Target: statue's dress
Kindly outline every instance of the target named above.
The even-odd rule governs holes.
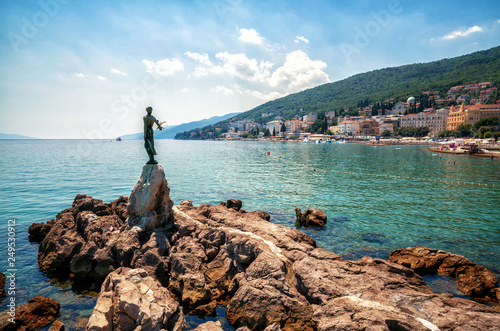
[[[144,141],[145,141],[144,145],[147,152],[149,156],[157,155],[157,153],[154,147],[154,136],[153,125],[149,125],[147,116],[144,116],[145,131],[144,136]],[[153,124],[153,122],[150,123]]]

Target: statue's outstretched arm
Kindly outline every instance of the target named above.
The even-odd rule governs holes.
[[[159,130],[162,130],[163,128],[161,125],[165,123],[166,123],[166,121],[160,122],[157,120],[155,120],[155,121],[157,125]]]

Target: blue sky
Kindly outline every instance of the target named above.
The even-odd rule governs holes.
[[[500,1],[411,1],[407,0],[373,1],[258,1],[236,0],[180,1],[82,1],[70,0],[10,1],[0,0],[0,132],[23,134],[41,138],[112,138],[129,133],[140,132],[145,108],[150,105],[154,107],[154,115],[172,125],[229,113],[245,111],[270,100],[322,84],[337,81],[356,74],[382,68],[454,57],[500,45]]]

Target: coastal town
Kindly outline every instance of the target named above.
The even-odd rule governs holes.
[[[402,101],[396,101],[392,99],[366,106],[343,111],[333,110],[322,113],[308,112],[302,109],[291,119],[272,113],[262,113],[259,119],[239,119],[235,117],[222,125],[214,127],[200,139],[222,139],[231,140],[254,139],[290,140],[305,141],[311,139],[317,142],[333,139],[366,140],[383,137],[425,137],[429,138],[446,137],[472,137],[496,140],[500,139],[498,120],[487,128],[483,128],[479,134],[472,131],[473,125],[484,119],[493,118],[500,119],[500,100],[498,100],[498,89],[490,82],[472,82],[464,85],[454,86],[444,93],[437,91],[423,91],[418,99],[412,96]],[[197,139],[203,132],[194,130],[189,133],[191,139]],[[387,109],[382,106],[393,106]]]

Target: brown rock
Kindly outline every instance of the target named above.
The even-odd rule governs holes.
[[[68,210],[58,215],[57,222],[40,246],[55,247],[58,252],[68,249],[52,235],[57,231],[71,246],[73,237],[80,237],[83,247],[71,256],[70,262],[75,273],[93,277],[111,272],[106,279],[93,315],[91,326],[95,329],[111,328],[131,330],[149,329],[149,325],[143,317],[148,315],[143,295],[135,285],[146,281],[124,274],[123,267],[142,268],[141,275],[147,272],[166,297],[172,295],[180,303],[173,309],[199,315],[214,315],[217,303],[227,304],[227,320],[236,328],[259,330],[346,330],[353,329],[388,330],[466,330],[470,329],[495,330],[500,323],[500,314],[492,308],[473,301],[434,294],[419,275],[403,265],[367,257],[354,262],[341,259],[337,254],[318,248],[314,240],[299,230],[271,223],[258,212],[247,213],[240,209],[228,208],[227,202],[214,206],[206,204],[196,207],[186,202],[172,208],[173,218],[161,227],[148,230],[130,230],[126,224],[118,230],[98,233],[97,227],[86,229],[99,219],[109,227],[121,218],[114,214],[94,217],[94,202],[84,197],[79,205],[82,211]],[[436,262],[428,263],[399,254],[409,266],[417,266],[424,270],[442,269],[456,277],[481,271],[476,268],[471,271],[463,260],[435,251],[433,257]],[[102,270],[97,270],[96,265],[103,265]],[[487,277],[482,282],[487,283],[491,280]],[[497,291],[492,289],[491,294],[497,295]],[[66,259],[64,254],[57,261]],[[470,286],[474,284],[464,280]]]
[[[239,211],[242,207],[242,201],[237,199],[228,199],[226,203],[227,208],[231,208],[235,210],[235,211]]]
[[[127,206],[129,201],[129,197],[120,196],[118,199],[110,203],[109,206],[111,210],[112,214],[116,215],[123,221],[127,220],[128,215],[127,210]]]
[[[169,195],[170,189],[162,167],[158,164],[154,165],[146,164],[143,167],[142,172],[130,196],[127,208],[128,215],[127,224],[129,228],[134,229],[139,232],[151,230],[155,228],[165,226],[172,216],[172,212],[173,202]]]
[[[58,320],[56,320],[51,326],[48,330],[49,331],[65,331],[65,328],[64,323]]]
[[[422,275],[437,273],[449,276],[455,278],[458,287],[462,291],[473,298],[479,299],[484,298],[488,298],[494,301],[499,302],[494,291],[498,284],[498,279],[494,273],[483,267],[474,263],[462,256],[421,246],[416,247],[410,247],[402,249],[398,249],[390,254],[389,260],[407,267]]]
[[[297,330],[370,329],[390,330],[469,329],[494,329],[500,321],[500,314],[491,308],[472,301],[433,294],[422,278],[406,267],[382,260],[367,257],[355,262],[343,260],[336,254],[317,248],[314,240],[299,231],[265,221],[255,214],[237,212],[223,204],[216,206],[202,205],[198,207],[179,205],[174,208],[174,222],[178,232],[172,237],[170,262],[172,273],[170,283],[177,297],[193,311],[210,300],[229,301],[226,314],[229,322],[236,328]],[[184,278],[188,280],[188,288],[182,288]],[[198,299],[186,302],[185,296]]]
[[[319,210],[310,208],[306,209],[303,214],[300,209],[296,207],[295,210],[297,221],[301,226],[305,226],[324,227],[327,221],[327,217],[325,213]]]
[[[6,276],[1,271],[0,274],[0,298],[2,298],[6,296],[5,287]]]
[[[28,300],[27,304],[20,306],[15,315],[14,324],[8,321],[0,327],[0,330],[33,330],[41,328],[49,324],[55,320],[60,316],[60,305],[55,299],[38,296]]]
[[[108,275],[102,286],[100,295],[85,330],[185,330],[186,326],[182,310],[179,305],[170,295],[167,289],[163,287],[143,269],[120,268]]]
[[[122,197],[105,206],[101,201],[85,195],[77,195],[72,207],[58,214],[54,225],[39,247],[39,268],[53,276],[64,276],[70,273],[77,279],[93,282],[101,283],[109,273],[120,267],[143,267],[164,282],[167,277],[168,263],[165,254],[168,243],[164,233],[155,232],[150,235],[155,238],[141,243],[138,232],[127,230],[124,226],[124,217],[126,213],[127,198]],[[100,212],[102,216],[98,216],[95,212]],[[162,239],[155,240],[161,235]]]
[[[215,322],[211,321],[207,321],[209,322],[204,323],[192,330],[195,331],[223,331],[222,325],[221,325],[220,321]]]
[[[30,242],[32,242],[41,243],[50,230],[54,224],[56,220],[51,220],[46,223],[41,222],[43,223],[33,223],[28,229],[29,236],[28,238]]]

